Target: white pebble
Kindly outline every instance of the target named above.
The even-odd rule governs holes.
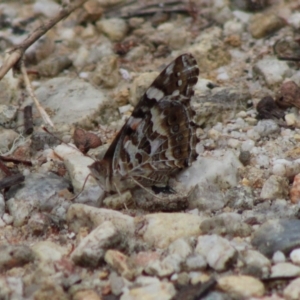
[[[294,249],[290,254],[290,258],[292,261],[294,263],[299,265],[300,263],[300,249],[298,248],[299,249]]]
[[[256,143],[252,140],[246,140],[248,141],[244,141],[241,146],[241,150],[244,151],[251,151],[253,148],[255,144]]]
[[[259,136],[258,132],[253,129],[249,129],[247,132],[247,136],[251,139],[253,140],[257,140],[260,139],[260,134]]]
[[[229,147],[235,149],[239,148],[241,143],[240,141],[236,139],[230,138],[227,143]]]
[[[286,258],[283,252],[279,251],[276,251],[273,255],[272,260],[275,264],[285,262],[286,260]]]

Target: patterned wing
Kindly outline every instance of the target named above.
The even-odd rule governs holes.
[[[132,177],[144,185],[164,185],[168,182],[169,175],[183,168],[188,166],[195,160],[196,156],[195,146],[197,142],[195,134],[196,126],[192,120],[194,113],[190,105],[190,98],[194,94],[193,87],[197,82],[199,71],[195,58],[190,54],[183,54],[177,58],[164,69],[147,90],[133,111],[132,115],[122,129],[117,138],[113,143],[114,152],[113,157],[112,169],[117,171],[119,176],[126,176]]]

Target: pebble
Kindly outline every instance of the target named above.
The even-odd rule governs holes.
[[[95,268],[103,261],[105,253],[108,249],[116,247],[122,243],[122,236],[117,230],[113,223],[108,221],[105,221],[93,230],[86,236],[81,240],[79,244],[71,254],[71,258],[75,264],[82,266]]]
[[[107,250],[104,257],[105,262],[119,274],[124,278],[131,281],[135,279],[135,277],[141,274],[142,270],[142,268],[137,268],[137,267],[132,259],[119,251],[115,250]],[[111,242],[109,247],[113,246]]]
[[[258,122],[258,123],[254,128],[254,130],[258,132],[261,137],[268,137],[273,134],[279,133],[280,131],[280,129],[276,122],[272,120],[262,120]]]
[[[271,267],[271,271],[270,278],[274,278],[291,277],[299,276],[300,274],[300,267],[296,266],[291,263],[285,262],[281,263],[278,263],[275,265]]]
[[[300,14],[299,12],[295,12],[291,14],[287,20],[288,24],[290,25],[297,30],[300,28]]]
[[[23,298],[24,288],[24,284],[21,277],[10,276],[4,277],[4,276],[0,278],[0,297],[3,299],[10,299],[14,300],[21,299]]]
[[[35,260],[35,256],[33,251],[28,246],[24,245],[16,245],[2,244],[0,247],[1,256],[0,257],[0,271],[2,272],[6,270],[12,269],[12,268],[24,266],[24,265],[34,261]]]
[[[299,173],[300,173],[300,159],[295,160],[279,159],[278,159],[273,162],[273,164],[272,173],[275,175],[284,177],[291,178]]]
[[[31,248],[39,260],[42,261],[49,263],[61,260],[64,255],[65,257],[68,253],[68,249],[52,242],[50,241],[40,241],[36,243],[35,243]]]
[[[0,123],[3,127],[4,126],[12,122],[16,116],[18,108],[17,106],[7,105],[0,104]]]
[[[118,41],[122,40],[125,36],[128,30],[128,27],[126,21],[120,18],[111,18],[109,19],[102,19],[96,23],[96,25],[97,29],[104,33],[110,40],[115,42]]]
[[[181,184],[187,188],[195,187],[198,184],[217,184],[220,189],[232,187],[236,186],[238,183],[238,175],[237,177],[238,170],[242,165],[237,156],[232,150],[226,150],[224,154],[220,157],[200,157],[195,161],[191,167],[185,170],[179,174],[176,178]],[[205,169],[205,172],[201,171]]]
[[[57,77],[44,82],[42,86],[35,91],[37,97],[42,106],[43,106],[56,113],[50,117],[57,127],[59,123],[68,124],[76,124],[79,126],[91,117],[97,111],[101,111],[101,106],[106,100],[104,95],[101,90],[97,89],[91,84],[80,79],[64,77]],[[62,99],[68,99],[68,105],[62,105]],[[41,122],[40,119],[35,118],[35,122]],[[85,102],[81,100],[85,98]]]
[[[298,203],[300,200],[300,174],[297,174],[294,178],[293,184],[290,190],[290,199],[293,204]]]
[[[135,218],[135,233],[140,237],[147,243],[153,247],[164,248],[168,247],[170,243],[171,243],[177,239],[183,237],[198,236],[201,232],[200,225],[204,218],[198,216],[189,214],[181,213],[156,213],[154,214],[148,214]],[[160,230],[163,228],[168,228],[168,232]]]
[[[74,189],[75,194],[80,194],[76,197],[75,202],[80,203],[89,204],[93,206],[99,207],[103,199],[105,194],[103,189],[99,186],[95,179],[91,176],[88,177],[90,173],[90,169],[87,167],[95,161],[89,157],[84,155],[76,149],[70,146],[62,144],[58,146],[54,149],[55,154],[62,158],[67,169]],[[85,182],[84,191],[82,189]],[[87,177],[89,178],[86,180]]]
[[[297,229],[300,224],[300,220],[294,219],[284,219],[280,220],[270,220],[266,222],[254,233],[252,241],[252,245],[259,251],[263,254],[268,257],[272,257],[276,251],[280,251],[285,254],[289,254],[292,250],[300,246],[300,237],[299,233]]]
[[[269,274],[271,266],[271,261],[266,257],[259,252],[255,250],[249,250],[251,249],[241,252],[242,259],[248,268],[254,268],[260,271],[261,272],[263,277],[267,277]]]
[[[239,276],[235,275],[228,275],[230,276],[225,276],[219,279],[218,280],[218,287],[223,291],[230,294],[232,297],[242,299],[246,299],[252,297],[259,297],[265,294],[265,289],[263,283],[257,279],[253,277],[242,275]]]
[[[112,293],[117,296],[119,296],[122,292],[123,289],[125,285],[124,283],[124,279],[115,272],[111,272],[109,276],[109,281]]]
[[[205,270],[207,266],[207,263],[205,258],[203,255],[196,253],[191,254],[193,255],[188,256],[185,262],[185,268],[189,271],[194,271]]]
[[[283,177],[275,175],[271,175],[265,182],[262,188],[260,196],[263,199],[268,199],[285,198],[288,194],[289,184],[287,179]]]
[[[286,258],[283,252],[279,251],[277,251],[273,254],[272,259],[272,260],[275,264],[285,262],[286,260]]]
[[[288,65],[285,61],[281,61],[275,58],[269,57],[264,57],[264,58],[260,60],[254,65],[254,69],[253,70],[258,74],[262,75],[268,86],[271,87],[276,84],[281,84],[284,79],[285,78],[290,76],[290,70]]]
[[[120,300],[139,300],[145,298],[146,294],[148,298],[150,300],[160,299],[161,300],[169,300],[176,295],[176,291],[172,283],[160,281],[157,278],[153,277],[151,278],[140,278],[136,282],[136,286],[129,288],[125,288]]]
[[[113,210],[101,208],[97,208],[82,204],[72,204],[69,208],[67,213],[66,220],[68,224],[69,229],[77,233],[81,227],[87,227],[91,230],[97,227],[105,221],[109,221],[113,223],[116,228],[120,231],[125,232],[125,234],[132,235],[135,229],[134,226],[134,218],[120,212]]]
[[[195,252],[200,254],[205,257],[207,262],[210,267],[217,271],[225,271],[236,261],[237,257],[237,251],[231,245],[229,241],[219,236],[215,235],[205,235],[198,237],[197,244]]]
[[[284,299],[289,300],[298,300],[300,297],[300,278],[295,278],[297,279],[292,280],[285,288],[283,292],[284,298]]]
[[[268,35],[277,31],[284,26],[284,21],[280,17],[273,13],[257,13],[252,16],[249,21],[249,30],[252,36],[257,39],[262,38]]]
[[[290,257],[291,261],[295,264],[300,265],[300,250],[299,248],[297,249],[292,250],[291,254],[290,252]]]
[[[202,233],[207,234],[215,234],[224,236],[225,235],[234,237],[235,236],[239,236],[243,237],[251,235],[252,227],[242,221],[241,215],[234,213],[222,213],[222,214],[210,218],[203,221],[200,226]]]
[[[26,222],[33,210],[48,211],[54,211],[57,207],[62,206],[67,207],[69,204],[64,198],[60,196],[59,192],[69,188],[69,182],[65,179],[52,173],[38,174],[40,173],[32,173],[25,177],[25,180],[21,186],[16,186],[7,193],[8,200],[7,203],[8,212],[14,217],[14,226],[22,226]]]
[[[3,156],[4,153],[9,153],[10,150],[14,143],[18,140],[19,134],[13,130],[10,129],[0,128],[0,154],[1,152]],[[22,139],[19,140],[22,142]],[[25,143],[23,140],[23,144]]]
[[[247,186],[241,186],[239,185],[237,186],[227,190],[225,194],[225,202],[227,206],[232,208],[245,210],[248,209],[252,209],[254,204],[254,196],[253,192],[251,188]]]
[[[197,208],[200,210],[210,211],[214,211],[218,210],[222,208],[226,205],[226,203],[224,199],[224,196],[218,185],[214,184],[202,183],[196,186],[192,191],[189,197],[189,204],[188,208],[191,209]],[[214,201],[210,201],[213,197]]]

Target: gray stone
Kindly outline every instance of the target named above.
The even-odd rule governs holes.
[[[236,186],[226,191],[224,198],[225,198],[225,203],[227,203],[227,206],[232,208],[245,210],[246,209],[252,209],[253,207],[254,201],[254,197],[253,192],[251,188],[247,186]]]
[[[289,186],[288,179],[280,176],[272,175],[265,182],[261,191],[260,197],[263,199],[269,199],[284,198],[288,196],[289,190]]]
[[[261,226],[254,234],[252,241],[252,245],[259,251],[266,256],[270,258],[277,251],[281,251],[287,255],[294,249],[300,247],[300,234],[298,229],[300,225],[300,220],[294,219],[285,219],[281,220],[274,220],[268,221]]]
[[[64,205],[65,199],[59,196],[59,192],[70,187],[69,183],[67,180],[52,173],[41,174],[37,173],[32,173],[25,177],[25,181],[22,185],[11,188],[7,194],[8,199],[7,203],[7,207],[10,213],[14,218],[14,225],[19,226],[23,225],[32,211],[37,210],[50,212],[57,206]]]

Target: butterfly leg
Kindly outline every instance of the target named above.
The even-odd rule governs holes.
[[[175,194],[176,192],[175,190],[168,185],[167,185],[163,187],[159,186],[152,186],[152,189],[155,194],[161,193],[170,194]]]

